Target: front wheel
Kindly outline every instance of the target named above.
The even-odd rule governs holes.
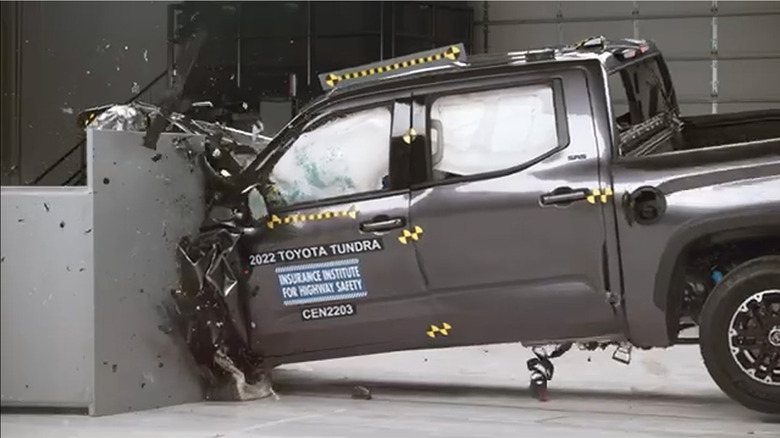
[[[776,414],[780,413],[780,256],[765,256],[744,263],[727,274],[715,287],[703,306],[700,325],[700,346],[705,365],[715,382],[727,395],[749,409],[761,412]]]

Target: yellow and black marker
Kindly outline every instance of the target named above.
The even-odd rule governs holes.
[[[410,239],[415,241],[419,240],[420,236],[423,232],[423,229],[419,226],[413,226],[415,227],[411,230],[404,229],[398,239],[400,243],[406,245]]]
[[[371,80],[403,71],[409,71],[420,66],[446,65],[451,64],[466,54],[464,44],[460,43],[455,45],[430,50],[355,67],[340,70],[320,75],[319,79],[324,90],[331,90],[340,84],[357,83],[361,80]]]
[[[430,325],[430,329],[426,331],[426,335],[431,338],[436,338],[437,334],[443,336],[449,336],[449,330],[453,329],[449,323],[444,322],[441,327],[434,325]]]
[[[593,189],[590,195],[588,195],[586,199],[588,203],[593,204],[598,202],[603,203],[607,203],[609,197],[613,196],[613,191],[609,187],[604,189]]]
[[[414,141],[417,136],[416,130],[413,128],[409,128],[405,134],[404,133],[403,139],[405,143],[410,144]]]
[[[310,221],[314,221],[327,220],[346,217],[353,219],[357,218],[358,211],[355,206],[351,206],[348,210],[332,211],[328,210],[317,213],[303,214],[293,214],[281,217],[276,215],[271,215],[270,219],[266,222],[269,229],[273,229],[277,226]]]

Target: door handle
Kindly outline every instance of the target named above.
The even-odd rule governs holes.
[[[577,201],[586,200],[591,193],[591,190],[585,188],[573,189],[569,187],[559,187],[552,191],[540,196],[540,203],[545,206],[552,205],[567,205]]]
[[[381,215],[375,217],[369,221],[363,222],[360,225],[360,230],[364,232],[376,232],[387,231],[398,228],[401,228],[405,226],[406,222],[405,218],[401,217],[389,217],[385,215]]]

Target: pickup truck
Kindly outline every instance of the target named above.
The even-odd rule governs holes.
[[[303,110],[245,166],[236,166],[224,144],[211,143],[203,159],[209,208],[202,230],[179,243],[181,288],[173,292],[176,313],[196,361],[214,377],[238,373],[251,384],[280,364],[395,351],[518,342],[535,350],[528,364],[533,392],[542,398],[553,370],[551,361],[573,345],[588,349],[615,347],[615,358],[628,363],[631,348],[663,348],[683,343],[699,345],[707,369],[724,393],[751,410],[780,413],[780,110],[682,117],[671,78],[661,53],[650,40],[593,38],[569,46],[510,53],[466,56],[461,44],[320,75],[326,92]]]

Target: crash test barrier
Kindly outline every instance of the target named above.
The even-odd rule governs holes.
[[[181,237],[196,232],[203,219],[204,209],[202,174],[194,158],[204,145],[204,136],[162,133],[155,150],[143,146],[143,132],[87,130],[87,186],[74,187],[2,187],[1,289],[2,329],[2,408],[48,408],[76,410],[98,416],[203,400],[200,378],[184,343],[175,338],[163,305],[178,282],[175,260],[176,246]]]

